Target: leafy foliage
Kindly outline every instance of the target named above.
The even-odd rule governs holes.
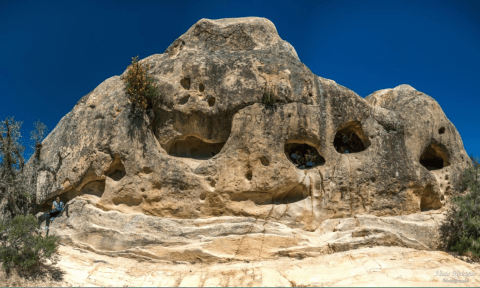
[[[146,69],[138,63],[138,56],[132,59],[132,63],[129,66],[127,75],[124,80],[126,84],[127,92],[132,103],[140,105],[144,108],[151,107],[154,99],[157,95],[161,95],[157,92],[159,88],[153,84],[154,80],[153,77],[149,77],[146,72]]]
[[[25,161],[23,157],[24,147],[20,142],[21,136],[20,132],[22,124],[12,117],[0,122],[0,223],[0,259],[3,268],[8,272],[12,266],[18,266],[27,269],[42,259],[50,257],[57,247],[56,238],[47,236],[46,238],[35,234],[38,223],[37,219],[31,214],[35,207],[36,185],[37,173],[39,169],[41,144],[47,127],[39,121],[34,123],[36,130],[32,131],[31,136],[35,149],[33,163],[33,170],[26,172]]]
[[[460,185],[461,191],[468,190],[467,194],[458,196],[454,198],[452,208],[447,216],[447,220],[441,229],[447,249],[458,252],[462,254],[471,256],[473,258],[480,259],[480,179],[479,175],[480,171],[480,159],[471,157],[472,162],[472,166],[466,169],[462,176]]]
[[[0,123],[0,205],[3,201],[1,216],[2,220],[6,216],[12,217],[17,214],[26,214],[32,207],[32,202],[33,198],[32,194],[27,193],[27,183],[23,176],[23,171],[25,162],[23,156],[24,148],[20,141],[21,135],[20,133],[22,122],[16,121],[12,117],[6,119]]]
[[[13,266],[19,266],[24,269],[28,269],[40,261],[45,258],[50,258],[56,250],[58,239],[56,236],[46,236],[45,238],[40,235],[36,235],[34,232],[38,224],[37,219],[32,215],[30,214],[26,216],[20,215],[16,216],[13,220],[0,224],[0,239],[2,239],[0,249],[0,259],[2,262],[2,268],[8,272]]]

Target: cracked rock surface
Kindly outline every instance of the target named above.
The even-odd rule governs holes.
[[[275,259],[251,262],[243,261],[235,261],[213,264],[180,262],[149,261],[106,256],[67,246],[60,246],[60,259],[55,265],[64,271],[62,286],[115,287],[129,286],[162,287],[309,287],[369,286],[408,287],[414,286],[437,287],[474,287],[480,285],[480,265],[476,263],[467,263],[443,252],[433,251],[420,251],[410,248],[377,246],[373,248],[364,248],[321,256],[302,258],[279,257]]]
[[[127,72],[107,79],[78,102],[42,143],[41,159],[48,170],[40,172],[37,182],[37,203],[47,211],[58,194],[69,207],[51,226],[51,233],[61,236],[62,243],[100,255],[164,261],[182,261],[215,265],[231,261],[252,261],[291,257],[322,259],[332,253],[377,246],[403,247],[427,251],[439,249],[439,228],[461,172],[470,163],[459,133],[433,98],[405,84],[375,92],[365,98],[331,80],[317,76],[303,64],[292,46],[280,38],[273,23],[264,18],[249,17],[217,20],[201,19],[161,54],[155,54],[140,61],[159,88],[160,94],[145,111],[133,106],[127,95],[124,80]],[[278,101],[272,106],[261,103],[268,92]],[[205,285],[202,274],[192,274],[194,286]],[[292,281],[300,286],[301,280],[283,276],[285,286]],[[278,270],[265,270],[262,275],[278,275]],[[224,276],[218,283],[231,283]],[[254,276],[244,276],[260,285]],[[32,169],[31,158],[25,169]]]

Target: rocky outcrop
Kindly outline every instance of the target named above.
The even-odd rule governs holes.
[[[279,222],[274,216],[264,219],[249,217],[224,216],[198,219],[181,219],[150,216],[141,213],[129,214],[113,211],[106,212],[96,207],[95,197],[79,196],[70,202],[68,210],[51,225],[50,232],[60,237],[63,243],[105,255],[145,259],[171,260],[202,263],[217,262],[226,262],[238,260],[274,259],[280,257],[290,257],[301,258],[319,256],[354,249],[376,246],[396,246],[412,248],[420,250],[436,250],[441,243],[438,228],[445,215],[428,212],[403,216],[378,217],[369,215],[358,215],[352,218],[326,220],[313,232],[293,228]]]
[[[317,257],[299,258],[280,257],[274,260],[252,261],[237,261],[207,265],[200,263],[153,261],[146,261],[101,255],[81,249],[61,245],[60,250],[61,257],[55,266],[65,272],[62,283],[53,283],[57,286],[96,286],[100,287],[111,286],[121,287],[125,286],[172,287],[340,287],[378,286],[399,287],[479,287],[480,266],[478,263],[467,263],[444,252],[434,251],[420,251],[410,248],[377,246],[373,248],[364,248]]]
[[[184,259],[188,261],[221,261],[240,258],[250,259],[267,258],[282,255],[318,255],[375,245],[400,246],[418,249],[436,249],[438,245],[438,225],[454,189],[454,181],[469,162],[458,132],[434,99],[408,85],[377,91],[365,98],[331,80],[314,75],[299,59],[293,47],[279,37],[274,25],[267,18],[246,18],[213,20],[201,19],[162,53],[140,60],[140,65],[149,65],[148,74],[154,78],[160,92],[151,110],[135,110],[126,93],[124,80],[127,73],[109,78],[80,100],[43,142],[41,154],[42,164],[52,169],[40,171],[37,183],[37,201],[47,209],[57,194],[70,204],[70,210],[55,221],[51,232],[62,236],[63,241],[101,253],[120,253],[158,259]],[[296,151],[302,156],[309,154],[315,158],[309,167],[291,157]],[[262,104],[262,98],[267,87],[278,101],[272,106]]]

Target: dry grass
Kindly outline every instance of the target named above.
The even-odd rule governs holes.
[[[33,266],[27,271],[21,268],[12,268],[8,274],[2,269],[0,269],[0,280],[1,286],[6,287],[61,287],[70,286],[63,279],[65,272],[59,268],[54,266],[54,265],[58,259],[58,255],[52,257],[51,262],[50,260],[38,263]]]

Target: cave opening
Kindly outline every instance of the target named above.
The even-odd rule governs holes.
[[[189,136],[182,140],[179,140],[172,144],[168,150],[168,154],[173,156],[180,157],[190,158],[202,160],[206,160],[212,158],[221,151],[226,142],[218,143],[212,143],[206,142],[194,136]]]
[[[110,166],[105,173],[106,176],[111,178],[115,181],[119,181],[124,177],[126,176],[126,171],[124,166],[118,154],[115,154],[112,162]]]
[[[342,154],[349,153],[356,153],[361,152],[365,150],[369,147],[370,143],[368,138],[363,131],[360,121],[354,121],[348,123],[338,130],[335,136],[334,141],[334,146],[337,152]]]
[[[325,158],[320,154],[316,148],[304,143],[290,143],[285,145],[285,153],[287,157],[297,168],[302,169],[309,169],[317,166],[321,166],[325,164]]]
[[[430,143],[424,151],[420,157],[420,164],[424,166],[429,171],[441,169],[449,165],[448,156],[448,152],[443,145],[438,144],[434,143]]]

